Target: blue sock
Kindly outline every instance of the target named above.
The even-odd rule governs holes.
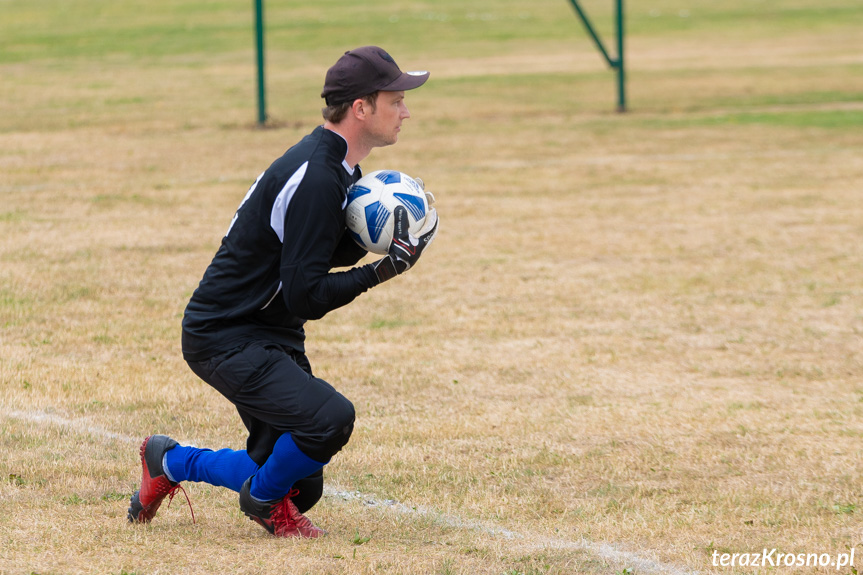
[[[262,501],[271,501],[283,498],[297,481],[310,475],[324,466],[327,462],[318,462],[305,455],[296,445],[290,433],[285,433],[277,440],[272,453],[268,459],[253,478],[251,484],[250,493],[253,498]]]
[[[177,482],[182,481],[192,481],[208,483],[212,485],[224,487],[239,492],[244,482],[258,471],[258,465],[250,458],[245,450],[239,451],[228,449],[222,449],[217,451],[185,446],[177,446],[166,452],[163,461],[163,466],[169,479]]]

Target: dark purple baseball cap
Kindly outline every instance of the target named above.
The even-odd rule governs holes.
[[[378,91],[399,91],[415,89],[425,83],[429,76],[429,72],[425,71],[402,72],[392,57],[382,48],[375,46],[364,46],[347,52],[329,69],[326,75],[322,96],[328,105],[336,105],[363,97]]]

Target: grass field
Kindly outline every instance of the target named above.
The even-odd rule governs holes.
[[[0,0],[0,574],[135,573],[445,574],[856,573],[863,561],[863,9],[857,0],[656,0],[627,6],[630,113],[615,114],[615,81],[566,1],[266,2],[269,129],[256,128],[252,3],[213,1]],[[187,484],[198,523],[178,499],[147,527],[126,523],[127,502],[141,478],[136,445],[154,431],[205,447],[243,447],[244,429],[230,404],[190,373],[178,349],[181,314],[250,183],[287,147],[320,123],[322,74],[343,50],[368,43],[385,45],[404,69],[429,68],[432,80],[407,98],[412,114],[397,146],[373,151],[363,170],[394,168],[422,177],[437,197],[442,231],[418,268],[306,328],[314,370],[353,400],[359,416],[353,439],[326,469],[328,492],[309,516],[329,534],[317,541],[274,540],[239,513],[235,493]],[[716,566],[716,556],[764,551],[793,554],[857,554],[855,567]],[[607,42],[611,42],[611,1],[582,0]]]

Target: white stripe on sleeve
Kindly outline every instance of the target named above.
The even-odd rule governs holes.
[[[271,227],[279,238],[280,242],[284,242],[284,228],[285,216],[290,202],[293,196],[303,179],[308,166],[308,161],[305,161],[289,179],[276,198],[273,205],[271,213],[270,222]]]

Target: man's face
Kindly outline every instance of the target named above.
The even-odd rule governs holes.
[[[411,116],[404,102],[404,91],[392,92],[382,91],[378,93],[375,110],[367,116],[368,120],[366,129],[370,144],[374,147],[380,147],[395,144],[398,140],[398,135],[403,121]]]

